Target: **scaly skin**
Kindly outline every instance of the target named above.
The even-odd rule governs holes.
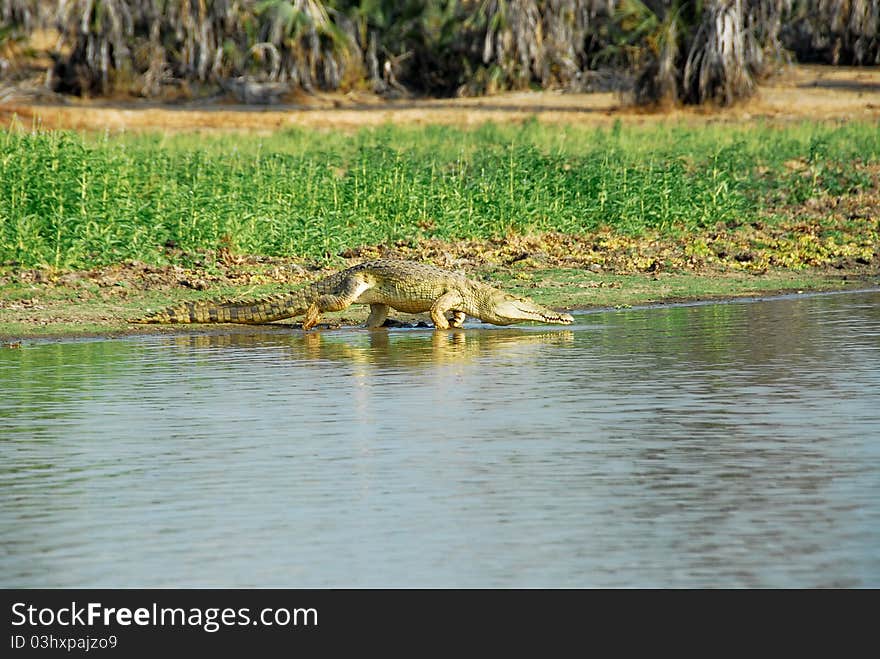
[[[352,304],[368,304],[372,308],[366,326],[375,328],[383,324],[390,308],[409,313],[429,312],[437,330],[460,326],[468,315],[492,324],[505,325],[526,321],[560,324],[570,324],[574,320],[569,314],[553,311],[528,299],[514,296],[459,274],[428,265],[407,261],[378,260],[363,263],[313,283],[295,292],[271,296],[250,302],[220,301],[203,301],[176,305],[131,322],[140,323],[265,323],[304,314],[303,329],[308,330],[316,325],[322,313],[343,310]]]

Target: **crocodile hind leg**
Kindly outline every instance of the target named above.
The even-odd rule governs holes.
[[[317,324],[322,313],[344,310],[352,304],[370,285],[355,274],[345,279],[334,292],[318,296],[306,312],[302,325],[303,330],[309,330]]]
[[[463,303],[462,295],[457,291],[453,290],[445,293],[436,300],[431,308],[430,313],[431,317],[436,329],[448,329],[450,325],[445,316],[447,312],[454,309]],[[457,317],[453,316],[454,320]]]
[[[389,307],[387,304],[375,303],[370,305],[370,314],[366,322],[366,328],[377,328],[382,326],[388,315]]]

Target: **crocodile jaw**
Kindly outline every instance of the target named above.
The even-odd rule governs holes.
[[[526,321],[532,321],[553,324],[570,324],[575,320],[570,314],[557,312],[530,301],[506,295],[504,300],[495,301],[490,312],[482,319],[493,324],[506,325]]]

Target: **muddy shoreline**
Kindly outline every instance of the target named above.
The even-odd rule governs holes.
[[[618,276],[610,284],[603,278],[589,278],[596,285],[588,287],[594,291],[602,290],[606,296],[592,304],[584,293],[585,283],[571,280],[578,273],[564,272],[548,279],[539,272],[532,273],[537,277],[531,284],[540,288],[537,294],[528,288],[510,284],[517,279],[496,282],[502,288],[531,296],[554,307],[577,313],[606,311],[623,308],[642,307],[658,308],[685,304],[729,302],[752,299],[769,299],[786,296],[837,293],[876,290],[880,287],[880,274],[858,273],[830,273],[826,272],[801,273],[801,278],[791,280],[782,272],[768,279],[756,276],[743,290],[733,290],[731,284],[742,279],[730,280],[730,276],[709,277],[690,275],[677,275],[687,286],[715,286],[711,292],[696,292],[690,295],[668,295],[663,293],[664,277]],[[225,324],[155,325],[131,324],[125,318],[137,318],[141,301],[136,299],[109,316],[95,317],[95,307],[68,298],[67,302],[59,301],[40,306],[35,315],[0,308],[0,348],[19,348],[22,341],[44,340],[55,341],[101,338],[108,339],[146,335],[212,335],[237,333],[301,331],[301,323],[296,320],[250,325]],[[344,312],[329,315],[315,330],[328,331],[362,327],[368,308],[355,305]],[[394,314],[388,325],[392,328],[432,328],[427,315]],[[167,292],[161,298],[172,304],[191,298]],[[64,289],[60,293],[69,295],[71,291]],[[657,294],[649,293],[652,286]]]

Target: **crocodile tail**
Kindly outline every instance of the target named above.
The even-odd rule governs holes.
[[[309,305],[304,295],[297,293],[270,296],[249,302],[217,301],[198,301],[171,306],[130,322],[141,324],[204,323],[238,323],[249,324],[266,323],[291,317],[304,313]]]

